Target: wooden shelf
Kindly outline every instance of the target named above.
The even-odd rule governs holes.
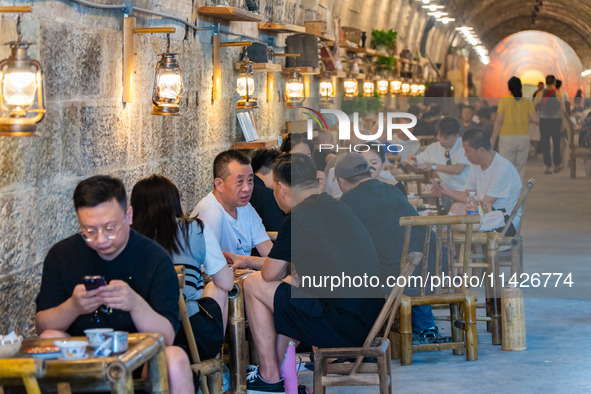
[[[337,78],[345,78],[347,75],[347,73],[343,71],[330,71],[328,74]]]
[[[263,20],[263,15],[257,14],[238,8],[234,7],[216,6],[200,6],[198,9],[198,14],[226,20],[231,21],[237,21],[260,22]]]
[[[252,63],[253,71],[254,72],[281,72],[283,68],[282,65],[273,63]],[[236,69],[239,70],[240,68],[240,63],[236,63]]]
[[[307,67],[285,67],[284,66],[283,71],[284,74],[288,74],[292,72],[293,71],[297,70],[303,75],[316,75],[320,74],[320,70],[319,68]]]
[[[304,26],[293,25],[291,24],[275,23],[270,22],[266,23],[259,23],[258,26],[259,30],[260,30],[272,33],[305,33],[306,31]]]
[[[277,139],[273,139],[269,140],[262,141],[240,142],[235,142],[233,145],[233,149],[238,150],[252,150],[261,148],[265,148],[277,146]]]
[[[347,50],[347,52],[355,53],[368,54],[369,54],[368,49],[368,48],[350,47],[348,47]]]
[[[355,79],[365,79],[366,75],[363,73],[359,73],[357,74],[352,74],[352,77]]]

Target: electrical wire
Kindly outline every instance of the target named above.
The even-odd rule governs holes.
[[[118,10],[123,11],[126,7],[123,5],[105,5],[97,4],[82,0],[70,0],[70,1],[87,7],[92,8],[107,10]]]
[[[161,18],[173,20],[181,23],[194,30],[199,31],[205,31],[214,30],[214,27],[207,27],[201,28],[195,25],[180,18],[173,16],[157,12],[139,8],[133,6],[132,11],[136,12],[156,16],[163,17]],[[75,1],[77,0],[70,0]]]

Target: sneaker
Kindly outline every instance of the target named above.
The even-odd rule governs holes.
[[[260,375],[257,366],[255,369],[248,372],[247,377],[247,394],[253,394],[276,393],[285,393],[283,379],[275,383],[270,383],[265,381]]]
[[[437,326],[431,326],[421,331],[419,335],[420,338],[436,338],[440,337],[439,331]]]

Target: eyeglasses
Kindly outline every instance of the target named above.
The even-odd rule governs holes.
[[[445,152],[446,163],[447,165],[451,165],[452,163],[451,164],[450,152],[448,151]]]
[[[120,224],[107,226],[103,228],[98,228],[88,227],[86,228],[82,227],[79,233],[86,242],[91,242],[97,240],[101,231],[102,231],[104,235],[107,240],[111,240],[115,239],[121,227],[125,222],[125,217]]]

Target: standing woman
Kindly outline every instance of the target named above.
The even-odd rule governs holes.
[[[529,122],[539,123],[538,115],[535,111],[533,104],[530,100],[522,96],[522,84],[520,79],[516,77],[512,77],[508,82],[508,88],[512,95],[501,98],[498,106],[497,115],[491,139],[491,145],[493,147],[499,134],[499,153],[513,163],[523,181],[525,173],[525,168],[530,149],[529,130]]]
[[[187,305],[187,311],[194,332],[199,354],[201,359],[215,358],[221,350],[228,316],[228,293],[233,287],[233,274],[222,253],[218,242],[214,234],[200,219],[187,217],[182,211],[179,192],[175,184],[163,175],[154,174],[140,180],[133,188],[131,195],[131,204],[133,208],[133,228],[137,231],[159,243],[172,257],[175,265],[184,265],[186,269],[186,284],[182,291]],[[174,343],[188,350],[188,346],[184,331],[180,329],[176,336]],[[204,287],[201,269],[202,263],[207,274],[212,276],[212,281]]]

